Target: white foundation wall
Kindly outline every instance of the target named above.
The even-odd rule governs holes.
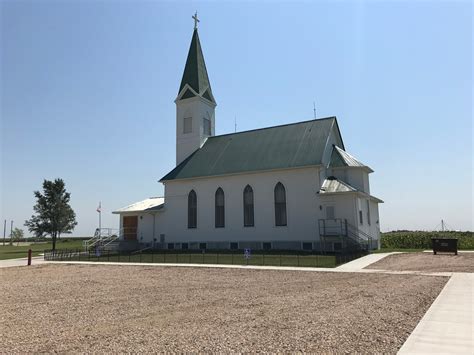
[[[320,187],[319,167],[285,170],[199,179],[165,182],[165,210],[160,223],[160,234],[165,234],[165,243],[196,242],[279,241],[319,241],[318,219],[323,218],[323,211],[319,209],[320,199],[317,193]],[[274,197],[274,187],[280,181],[286,190],[287,226],[275,226]],[[244,227],[243,212],[243,191],[247,184],[252,187],[254,195],[254,227]],[[225,195],[225,228],[215,228],[215,192],[220,186],[223,190]],[[197,195],[197,229],[187,229],[188,194],[193,189]]]

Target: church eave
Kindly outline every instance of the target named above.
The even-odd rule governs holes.
[[[229,176],[246,175],[264,173],[278,171],[297,170],[311,168],[317,168],[322,167],[322,164],[313,164],[311,165],[307,165],[279,168],[270,169],[254,170],[235,172],[226,173],[222,174],[206,175],[205,176],[201,175],[182,178],[166,178],[172,171],[159,180],[157,182],[165,183],[169,181],[183,181],[199,179],[204,179],[224,177]]]

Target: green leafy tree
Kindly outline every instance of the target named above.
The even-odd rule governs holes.
[[[42,236],[46,234],[52,236],[52,249],[56,250],[56,241],[62,234],[71,233],[77,224],[74,212],[69,204],[70,200],[70,193],[66,192],[64,180],[60,179],[56,179],[53,181],[44,180],[43,185],[43,193],[35,190],[34,194],[37,201],[34,210],[35,214],[29,220],[25,221],[25,226],[36,236]]]
[[[18,246],[21,239],[23,239],[24,235],[24,231],[23,230],[18,228],[14,228],[14,229],[11,234],[11,242],[17,242],[17,246]]]

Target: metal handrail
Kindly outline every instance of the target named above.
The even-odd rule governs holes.
[[[88,240],[84,241],[83,245],[86,250],[89,250],[95,247],[99,246],[103,247],[109,244],[114,241],[120,237],[120,230],[111,228],[97,228],[95,231],[94,236]]]
[[[324,238],[324,237],[339,236],[343,236],[350,239],[354,242],[358,244],[362,248],[371,248],[373,238],[368,234],[362,231],[358,228],[347,222],[347,219],[336,218],[338,219],[318,219],[319,235]]]

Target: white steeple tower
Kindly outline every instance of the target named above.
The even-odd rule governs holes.
[[[202,52],[197,29],[197,13],[193,17],[195,21],[195,27],[178,95],[175,101],[177,109],[176,124],[176,163],[177,165],[187,158],[203,145],[207,138],[215,134],[215,111],[216,103],[213,96]]]

